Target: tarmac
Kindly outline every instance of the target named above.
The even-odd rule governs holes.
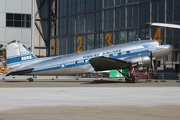
[[[152,119],[159,120],[178,120],[180,117],[180,82],[173,80],[168,80],[164,81],[160,80],[139,80],[135,83],[127,83],[123,80],[106,78],[100,79],[102,78],[81,78],[77,81],[74,76],[70,77],[63,76],[53,80],[46,77],[39,78],[34,80],[34,82],[28,82],[26,79],[27,75],[22,77],[8,78],[0,81],[0,120],[33,120],[31,119],[40,120],[47,120],[51,119],[56,120],[98,120],[102,119],[106,120],[113,119],[111,120],[124,119],[130,120],[139,119],[148,120]]]

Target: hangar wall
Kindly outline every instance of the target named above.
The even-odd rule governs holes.
[[[1,0],[0,7],[0,44],[4,44],[4,45],[13,40],[18,40],[22,42],[29,48],[31,47],[31,0],[15,0],[17,1],[11,0]]]

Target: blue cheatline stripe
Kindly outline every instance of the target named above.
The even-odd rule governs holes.
[[[19,56],[11,58],[9,58],[7,59],[7,63],[8,65],[12,64],[16,64],[17,63],[31,60],[35,58],[33,55],[29,54],[21,56]],[[26,57],[27,56],[31,56],[32,59],[30,59],[22,60],[22,57]]]
[[[74,64],[69,64],[64,66],[66,67],[62,67],[59,65],[58,67],[57,65],[54,67],[46,68],[42,68],[38,70],[34,70],[31,72],[40,72],[52,70],[63,69],[70,68],[77,67],[90,64],[89,62],[80,62],[82,63]]]
[[[89,62],[81,62],[77,64],[75,64],[75,62],[72,64],[67,64],[67,66],[64,62],[65,66],[65,67],[62,68],[59,64],[59,66],[56,65],[55,67],[43,68],[41,68],[37,70],[33,70],[32,72],[40,72],[52,70],[63,69],[77,67],[85,65],[90,64]],[[145,50],[143,51],[137,52],[126,54],[124,54],[120,56],[113,56],[112,58],[120,59],[121,58],[133,56],[140,54],[150,53],[149,52],[149,50]]]
[[[127,54],[123,54],[120,56],[115,56],[112,58],[118,58],[116,59],[121,58],[133,56],[140,54],[143,54],[151,52],[148,50],[143,50],[145,51],[141,51]]]
[[[8,65],[12,63],[16,63],[14,64],[22,62],[21,61],[21,57],[15,57],[17,58],[13,58],[7,59],[7,63]]]

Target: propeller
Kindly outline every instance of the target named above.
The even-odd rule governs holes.
[[[151,69],[153,72],[154,74],[154,67],[155,69],[154,64],[152,53],[153,52],[150,52],[150,56],[151,64]]]

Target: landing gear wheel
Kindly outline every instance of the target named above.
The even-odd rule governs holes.
[[[33,82],[33,78],[28,78],[29,83],[30,82]]]
[[[124,74],[124,73],[117,69],[118,72],[125,76],[125,79],[126,83],[135,83],[135,79],[136,79],[134,74],[131,74],[129,71],[128,75]]]
[[[129,76],[126,78],[125,77],[126,83],[135,83],[135,76],[133,74],[129,74],[131,75]]]

